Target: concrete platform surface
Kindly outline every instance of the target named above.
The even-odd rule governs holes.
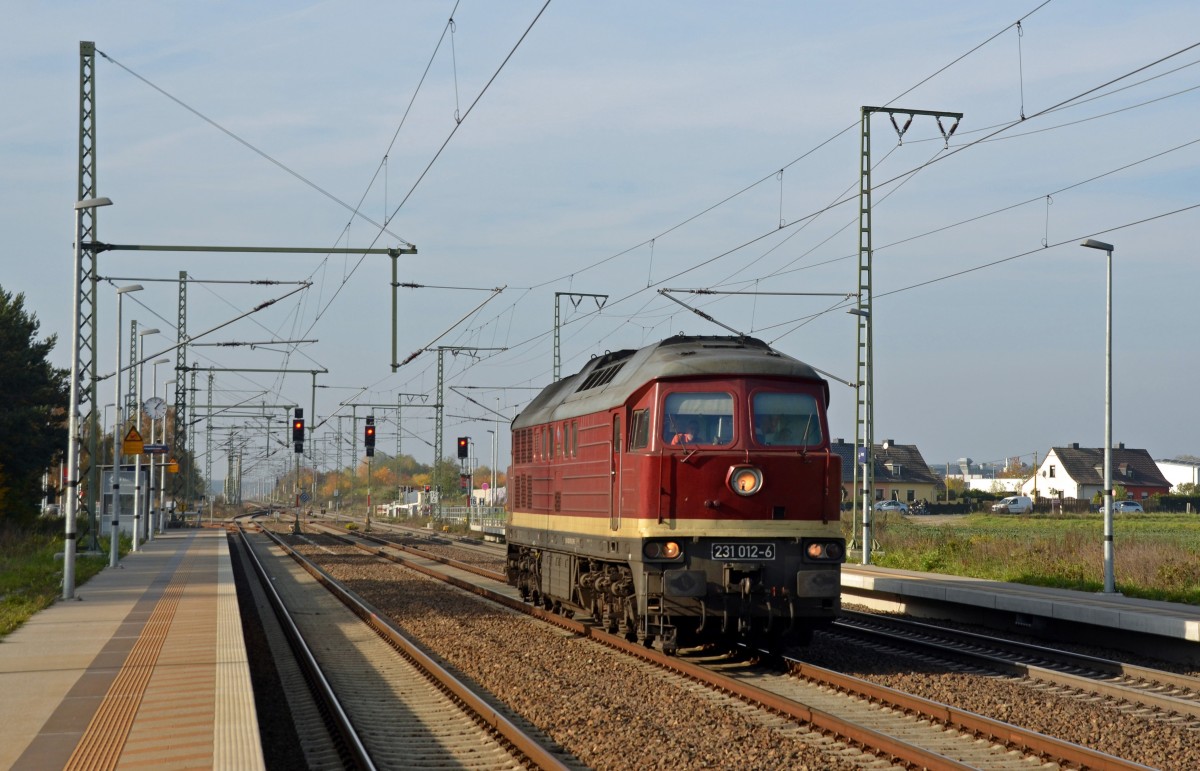
[[[1155,635],[1193,643],[1200,643],[1200,606],[1132,598],[1119,595],[1008,583],[972,578],[868,566],[847,564],[843,568],[841,582],[844,590],[888,594],[906,598],[943,602],[1077,623],[1085,623],[1117,630]]]
[[[0,768],[29,769],[66,768],[262,768],[264,764],[226,536],[224,530],[183,530],[166,532],[77,588],[75,600],[60,600],[0,642]]]

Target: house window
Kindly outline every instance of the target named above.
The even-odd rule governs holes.
[[[1051,478],[1055,478],[1056,474],[1056,468],[1054,465],[1050,465],[1049,468],[1049,477]]]
[[[910,503],[915,501],[915,490],[909,488],[906,493],[906,501]]]

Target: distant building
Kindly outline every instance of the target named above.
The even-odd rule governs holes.
[[[936,501],[940,490],[945,490],[941,477],[932,472],[915,445],[900,445],[891,440],[885,440],[880,444],[874,445],[873,453],[874,471],[874,501],[897,500],[909,503],[921,500]],[[854,444],[848,443],[843,439],[836,439],[831,444],[831,449],[842,458],[842,500],[848,501],[853,499],[856,460]]]
[[[1088,500],[1103,492],[1104,472],[1104,448],[1081,448],[1077,442],[1068,446],[1051,448],[1037,470],[1035,476],[1025,481],[1021,489],[1022,494],[1047,498],[1069,498]],[[1112,449],[1112,482],[1125,488],[1128,496],[1136,500],[1143,500],[1155,494],[1169,493],[1171,484],[1145,449],[1127,449],[1123,443]]]
[[[1019,478],[1005,477],[992,477],[974,476],[964,481],[965,489],[991,493],[1006,493],[1015,494],[1020,492],[1025,480]]]
[[[1187,461],[1173,460],[1156,460],[1155,462],[1161,472],[1174,489],[1182,484],[1200,484],[1200,463]]]

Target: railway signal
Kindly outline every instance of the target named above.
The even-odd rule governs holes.
[[[303,453],[303,448],[305,424],[303,416],[303,408],[295,408],[294,415],[292,422],[292,440],[294,444],[294,451],[297,453]]]
[[[458,437],[457,442],[458,459],[465,459],[469,457],[469,437]]]
[[[364,444],[367,457],[373,457],[375,448],[376,430],[373,416],[367,416],[364,431]]]

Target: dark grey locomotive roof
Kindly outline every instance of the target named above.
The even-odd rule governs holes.
[[[514,419],[512,427],[516,429],[604,410],[623,403],[637,390],[651,380],[717,375],[787,377],[821,380],[819,374],[809,365],[772,349],[764,341],[747,337],[687,336],[679,335],[637,350],[621,350],[593,358],[579,373],[565,378],[547,387]]]

